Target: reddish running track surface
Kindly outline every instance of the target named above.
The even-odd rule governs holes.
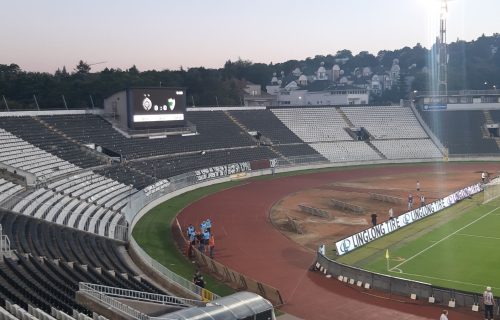
[[[438,319],[441,312],[441,307],[429,305],[420,305],[395,301],[362,293],[334,279],[328,279],[320,274],[308,271],[315,259],[315,253],[293,242],[275,229],[269,220],[269,211],[276,201],[294,192],[335,182],[358,178],[420,172],[441,171],[448,169],[478,170],[483,169],[499,170],[499,166],[483,164],[429,164],[416,166],[393,166],[370,168],[347,169],[323,173],[317,173],[266,180],[258,180],[208,196],[186,207],[179,215],[179,221],[183,227],[191,223],[197,223],[209,217],[213,220],[216,239],[216,259],[231,268],[279,289],[285,301],[283,311],[304,319],[326,320],[339,319]],[[450,311],[449,318],[455,320],[481,319],[481,315],[476,313]]]

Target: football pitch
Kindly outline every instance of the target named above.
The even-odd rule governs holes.
[[[479,293],[484,291],[485,286],[490,286],[500,292],[500,273],[498,268],[500,264],[500,198],[482,205],[483,194],[481,193],[470,199],[465,199],[454,206],[378,240],[338,259],[339,262],[400,278],[405,278],[432,284],[438,286]],[[385,259],[387,250],[389,258]]]

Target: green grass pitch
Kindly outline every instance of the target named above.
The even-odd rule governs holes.
[[[500,292],[500,273],[497,269],[500,265],[500,198],[486,204],[481,204],[483,195],[479,194],[472,199],[464,200],[454,206],[365,246],[339,258],[338,261],[372,271],[397,277],[415,280],[438,286],[479,293],[484,291],[485,286],[490,286]],[[387,248],[389,252],[389,269],[385,254]]]

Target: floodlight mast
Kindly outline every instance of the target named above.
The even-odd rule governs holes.
[[[440,95],[447,95],[447,74],[448,56],[446,38],[446,17],[448,13],[448,0],[441,0],[440,17],[440,33],[437,39],[437,43],[438,79],[438,90]]]

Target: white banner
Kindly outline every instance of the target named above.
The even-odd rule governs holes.
[[[342,255],[350,252],[355,249],[367,244],[385,235],[393,232],[399,229],[442,210],[452,205],[461,200],[477,193],[481,191],[481,184],[478,183],[458,191],[444,198],[424,206],[405,213],[391,220],[388,220],[377,225],[371,228],[367,229],[336,242],[337,254]]]
[[[225,165],[220,166],[216,166],[204,169],[196,170],[195,173],[198,181],[203,181],[208,179],[227,176],[238,173],[243,172],[251,171],[250,162],[239,162],[241,163],[236,163]]]

